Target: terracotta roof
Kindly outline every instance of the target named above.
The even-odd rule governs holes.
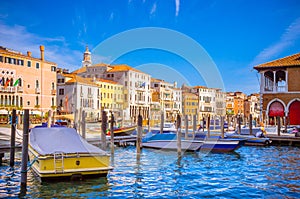
[[[83,67],[82,67],[72,72],[74,74],[76,74],[86,72],[86,70],[87,70],[85,66]]]
[[[254,65],[254,69],[258,70],[261,69],[267,68],[280,67],[291,67],[296,66],[300,67],[300,53],[298,53],[293,55],[292,55],[279,59],[265,63],[255,66]]]
[[[66,82],[67,84],[70,83],[77,83],[75,82],[79,83],[88,84],[88,85],[97,86],[97,84],[93,82],[93,79],[91,78],[85,78],[78,76],[74,74],[73,75],[72,79],[71,79]]]
[[[201,88],[205,88],[206,89],[208,87],[204,86],[194,86],[193,88],[197,89]]]
[[[129,70],[133,71],[146,74],[146,73],[143,72],[129,66],[125,64],[121,64],[123,65],[119,65],[109,66],[113,68],[107,71],[108,72],[118,72],[127,71],[131,71]]]
[[[114,84],[119,84],[117,82],[110,80],[99,78],[97,78],[98,81],[103,82]]]

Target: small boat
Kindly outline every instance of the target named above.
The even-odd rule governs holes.
[[[228,132],[225,134],[226,138],[244,139],[245,141],[246,139],[245,144],[247,146],[266,146],[271,144],[272,140],[270,138],[264,137],[257,137],[253,135],[238,134],[235,132]],[[259,133],[258,131],[257,134]]]
[[[110,156],[104,151],[88,143],[73,128],[61,127],[52,127],[50,128],[40,127],[38,128],[32,128],[30,132],[29,143],[29,157],[32,162],[31,170],[39,177],[41,181],[45,181],[55,179],[67,178],[69,179],[96,176],[106,176],[109,170],[113,169],[110,165]]]
[[[221,138],[221,136],[217,136],[215,135],[208,137],[207,136],[205,133],[198,133],[196,134],[195,135],[195,139],[201,140],[204,141],[204,144],[202,145],[200,150],[202,150],[214,152],[231,152],[237,149],[243,145],[244,145],[245,141],[244,139],[239,139],[231,138],[233,139],[225,138]]]
[[[174,123],[165,122],[163,128],[163,133],[176,133],[177,131],[177,130]],[[160,126],[156,126],[152,128],[151,127],[151,132],[155,134],[160,133]]]
[[[142,147],[149,148],[159,149],[168,150],[177,150],[177,135],[174,133],[162,133],[164,134],[148,132],[146,135],[142,140]],[[187,151],[195,151],[199,150],[203,143],[203,141],[197,140],[182,139],[181,142],[181,149]]]
[[[125,136],[130,135],[136,130],[136,126],[129,126],[127,127],[115,127],[113,133],[114,131],[114,136]],[[108,130],[107,135],[110,135],[110,131],[109,132]]]

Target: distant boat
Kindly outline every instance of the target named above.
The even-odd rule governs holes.
[[[125,136],[130,135],[136,130],[136,126],[130,126],[126,127],[115,127],[114,130],[114,136]],[[109,132],[108,130],[107,135],[110,135],[110,131]]]
[[[165,122],[163,128],[163,133],[176,133],[177,131],[177,130],[174,123]],[[160,133],[160,126],[156,126],[152,128],[151,127],[151,132],[155,134]]]
[[[29,143],[29,155],[32,162],[32,169],[37,176],[39,176],[42,181],[54,179],[60,179],[64,177],[69,179],[76,178],[81,178],[87,176],[106,176],[109,170],[111,170],[110,163],[110,156],[104,151],[86,142],[73,128],[61,127],[45,128],[41,127],[31,129]]]
[[[150,132],[150,133],[145,134],[147,135],[142,139],[142,147],[149,148],[159,149],[168,150],[177,150],[177,135],[174,133],[162,133],[164,134]],[[182,150],[191,151],[198,151],[203,144],[203,141],[195,140],[188,140],[182,139],[181,142],[181,148]]]
[[[245,143],[246,146],[266,146],[271,144],[272,140],[270,138],[264,137],[257,137],[253,135],[238,134],[235,132],[228,132],[224,135],[228,138],[242,139],[246,140]]]

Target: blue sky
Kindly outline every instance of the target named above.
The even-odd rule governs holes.
[[[150,27],[158,27],[176,31],[197,42],[211,58],[215,64],[223,80],[225,91],[242,91],[248,94],[260,91],[257,76],[257,72],[252,70],[254,65],[300,52],[300,0],[274,0],[270,1],[240,0],[223,0],[216,1],[202,0],[106,0],[66,1],[62,0],[42,1],[31,1],[2,0],[0,8],[0,45],[25,53],[29,50],[34,56],[39,57],[39,45],[45,45],[45,59],[58,63],[59,67],[67,68],[72,71],[80,67],[85,48],[87,44],[99,62],[111,62],[111,56],[105,53],[97,54],[97,47],[103,42],[108,40],[113,36],[132,29]],[[192,85],[206,85],[206,81],[197,72],[193,66],[184,57],[165,50],[145,48],[131,51],[117,58],[113,63],[119,64],[124,63],[149,73],[155,77]],[[125,44],[120,42],[120,46],[136,42],[131,40]],[[205,71],[207,66],[203,63],[200,67]],[[118,49],[119,45],[114,45],[111,49]],[[151,40],[151,34],[146,37]],[[178,42],[174,40],[174,46]],[[214,78],[213,73],[210,78]]]

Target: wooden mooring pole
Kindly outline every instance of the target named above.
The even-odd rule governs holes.
[[[101,128],[102,126],[101,139],[101,148],[102,150],[106,150],[106,137],[107,121],[107,113],[104,111],[102,111],[102,121]]]
[[[82,124],[81,130],[81,134],[84,139],[86,138],[86,113],[83,109],[81,117],[81,126]]]
[[[249,134],[252,135],[253,134],[252,123],[252,114],[250,114],[249,117]]]
[[[112,112],[111,113],[110,127],[110,131],[111,145],[111,154],[114,154],[114,116]]]
[[[188,115],[185,115],[185,139],[189,138],[188,137]]]
[[[16,125],[16,112],[15,108],[12,112],[11,133],[10,155],[10,167],[14,167],[15,151],[15,141]]]
[[[29,125],[29,111],[27,108],[25,111],[24,109],[24,113],[23,130],[23,138],[22,151],[22,155],[21,172],[21,195],[26,194],[27,180],[27,171],[28,153],[28,143]]]
[[[277,133],[279,137],[280,135],[280,131],[281,127],[280,116],[278,116],[276,117],[277,121]]]
[[[196,129],[197,117],[196,119],[197,115],[193,115],[193,140],[195,137]]]
[[[238,121],[238,134],[241,134],[241,118],[239,114],[237,119]]]
[[[52,122],[52,110],[49,110],[48,113],[48,120],[47,127],[50,128],[52,123],[51,120]]]
[[[176,126],[177,130],[177,150],[178,156],[181,156],[181,151],[182,153],[181,146],[181,118],[179,114],[177,114]]]
[[[139,113],[138,118],[137,125],[138,123],[137,131],[137,135],[136,146],[136,150],[137,154],[140,154],[141,148],[142,131],[142,123],[143,119],[141,115]]]
[[[221,136],[224,140],[224,116],[221,116],[221,122],[220,120],[221,124]]]
[[[161,115],[161,119],[160,128],[160,134],[164,133],[163,132],[164,122],[164,114],[162,111]]]
[[[207,124],[206,122],[207,128],[207,136],[209,139],[210,135],[210,115],[208,115],[207,120]]]

